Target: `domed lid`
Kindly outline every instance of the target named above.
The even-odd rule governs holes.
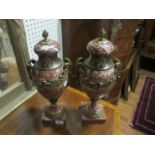
[[[105,38],[105,35],[106,33],[104,29],[102,29],[102,33],[101,37],[97,38],[94,39],[89,42],[87,46],[87,50],[91,53],[90,54],[100,55],[98,56],[103,56],[110,55],[114,50],[114,44],[110,41]]]
[[[39,55],[40,56],[45,56],[50,57],[58,53],[60,49],[60,44],[57,42],[50,39],[48,39],[48,33],[45,29],[42,34],[42,35],[44,39],[40,41],[39,42],[39,43],[34,46],[34,49],[35,53]]]

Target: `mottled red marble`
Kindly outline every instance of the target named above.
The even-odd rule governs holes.
[[[37,67],[34,71],[34,77],[40,79],[44,80],[53,79],[59,77],[61,74],[62,76],[63,71],[63,67],[53,70],[47,70],[37,69]]]
[[[51,45],[46,45],[38,44],[34,46],[34,49],[35,53],[39,55],[39,56],[42,55],[49,57],[50,57],[59,52],[61,47],[60,48],[60,44],[57,42],[52,40],[51,43]]]
[[[104,39],[97,38],[89,42],[87,46],[87,50],[92,54],[96,54],[102,56],[109,55],[114,51],[114,47],[113,43],[105,39]]]

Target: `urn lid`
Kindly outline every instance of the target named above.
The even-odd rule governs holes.
[[[57,42],[53,40],[49,39],[48,38],[48,33],[45,29],[42,34],[42,35],[44,39],[43,39],[37,43],[34,47],[34,49],[35,53],[39,55],[40,56],[45,56],[50,57],[58,53],[60,49],[60,44]]]
[[[102,33],[101,37],[97,38],[94,39],[89,42],[87,46],[87,50],[91,53],[90,54],[100,55],[98,56],[103,56],[110,55],[114,50],[114,44],[110,41],[105,38],[105,35],[106,33],[104,29],[102,29]]]

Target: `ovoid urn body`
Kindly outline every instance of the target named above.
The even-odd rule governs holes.
[[[78,57],[77,64],[79,67],[79,76],[80,84],[82,88],[87,94],[90,98],[91,99],[91,103],[84,108],[84,113],[88,116],[96,118],[103,114],[103,110],[102,109],[98,107],[98,99],[105,97],[109,94],[108,93],[114,85],[119,73],[120,62],[117,59],[113,60],[112,59],[110,55],[114,50],[114,46],[112,42],[109,41],[103,37],[101,37],[93,40],[89,42],[87,46],[87,50],[89,51],[90,55],[87,59],[79,58]]]
[[[51,40],[47,39],[48,35],[49,34],[45,31],[44,30],[43,35],[44,39],[34,46],[34,50],[35,52],[38,56],[39,57],[38,61],[32,60],[30,62],[28,68],[30,75],[30,76],[33,81],[35,85],[35,86],[39,92],[41,94],[51,102],[51,106],[45,109],[45,113],[48,117],[53,118],[57,118],[61,116],[64,110],[63,106],[56,103],[58,98],[60,97],[64,89],[67,85],[68,79],[68,67],[70,63],[70,60],[66,58],[65,59],[64,61],[57,56],[57,55],[60,50],[60,45],[58,42]]]

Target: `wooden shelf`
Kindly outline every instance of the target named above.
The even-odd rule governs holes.
[[[155,59],[155,52],[154,54],[150,53],[147,53],[147,51],[143,49],[142,51],[141,49],[140,55],[147,58],[154,59]]]
[[[43,107],[50,103],[43,97],[38,93],[33,97],[33,98],[21,106],[0,123],[0,134],[17,134],[15,135],[22,134],[46,134],[44,135],[50,134],[63,135],[70,134],[70,133],[66,128],[65,126],[59,127],[55,127],[51,125],[51,127],[46,127],[42,125],[41,117],[42,115],[42,111]],[[109,103],[105,101],[101,101],[104,105],[107,118],[106,122],[98,124],[99,123],[85,125],[85,124],[81,126],[80,132],[75,134],[87,135],[89,134],[92,135],[100,135],[109,134],[107,135],[114,134],[119,134],[120,132],[120,112],[118,107]],[[64,91],[64,92],[58,102],[62,103],[69,110],[77,110],[81,103],[82,102],[86,102],[90,101],[86,94],[76,89],[69,87]],[[74,123],[75,124],[79,122]]]

